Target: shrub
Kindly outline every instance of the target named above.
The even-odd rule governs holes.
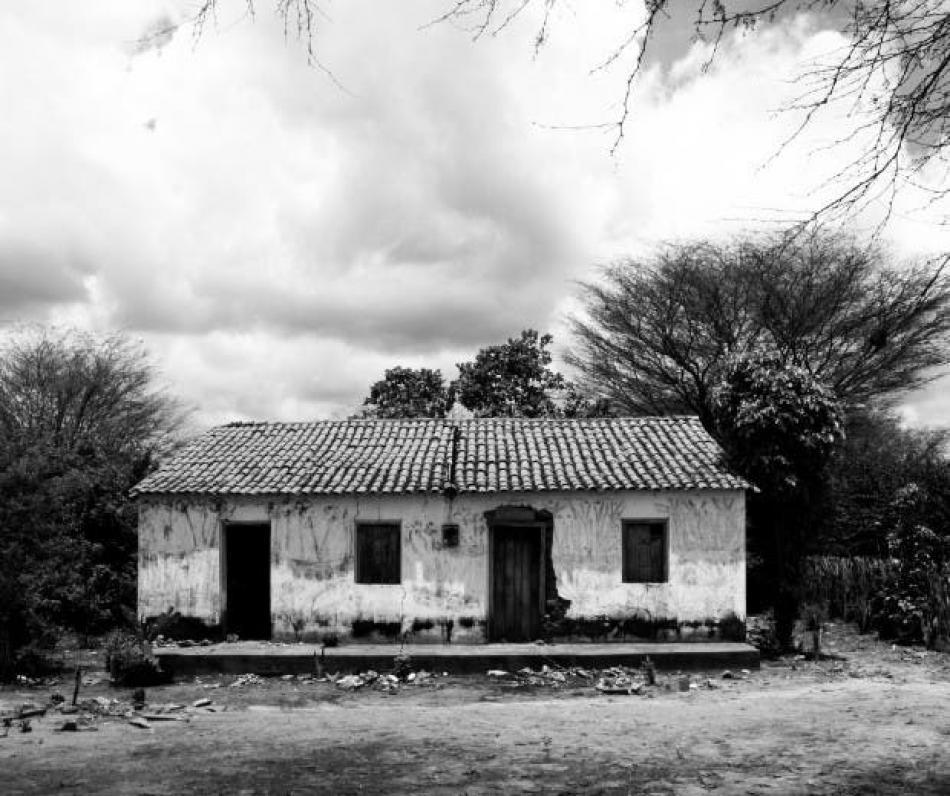
[[[147,619],[143,624],[143,628],[146,638],[151,641],[161,636],[166,639],[178,641],[188,640],[217,639],[222,638],[222,630],[220,625],[210,625],[197,618],[185,616],[175,610],[170,608],[167,612]]]
[[[883,589],[876,603],[876,622],[883,637],[893,638],[903,643],[925,643],[929,648],[950,637],[950,539],[940,536],[924,525],[910,525],[898,529],[889,539],[890,550],[898,561],[896,578]]]
[[[109,636],[105,643],[106,664],[112,684],[124,686],[140,686],[153,685],[167,680],[152,653],[150,644],[142,637],[117,630]]]
[[[737,642],[742,642],[746,640],[747,630],[745,621],[739,617],[733,612],[729,612],[719,620],[719,629],[721,637],[725,640]]]
[[[868,632],[875,625],[874,606],[879,597],[897,577],[897,563],[892,560],[866,557],[813,556],[805,559],[802,574],[802,594],[804,603],[825,606],[827,615],[856,623],[862,632]]]
[[[747,630],[746,641],[758,649],[762,656],[769,658],[778,656],[782,650],[776,632],[774,615],[769,611],[763,614],[749,616],[746,622]]]

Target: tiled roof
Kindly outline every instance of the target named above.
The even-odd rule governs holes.
[[[192,443],[133,489],[133,494],[180,493],[221,494],[322,494],[439,492],[448,485],[462,492],[682,489],[686,488],[741,489],[748,485],[722,467],[720,449],[695,417],[651,417],[566,420],[497,418],[469,420],[365,420],[300,423],[243,423],[214,428]]]
[[[133,489],[131,493],[281,494],[401,493],[439,491],[448,477],[451,458],[452,429],[441,420],[406,420],[402,421],[331,421],[300,423],[244,423],[215,427],[193,442]]]
[[[650,490],[684,488],[746,488],[746,483],[724,469],[719,462],[721,450],[695,417],[642,417],[566,420],[497,418],[461,421],[455,478],[460,491],[477,492],[613,489]]]

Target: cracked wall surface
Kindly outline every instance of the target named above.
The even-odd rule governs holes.
[[[141,498],[139,518],[139,616],[148,619],[171,609],[213,625],[219,624],[223,606],[220,543],[223,522],[269,522],[271,526],[271,603],[275,638],[376,640],[380,634],[410,633],[413,641],[484,642],[488,611],[489,531],[484,513],[502,506],[527,506],[553,515],[552,558],[558,595],[566,604],[565,621],[608,618],[620,627],[627,620],[710,626],[728,614],[745,617],[745,505],[742,491],[696,491],[484,494],[463,494],[451,500],[441,495],[349,496],[306,498],[201,498],[180,496]],[[645,584],[621,582],[621,520],[667,519],[669,531],[669,577],[667,583]],[[374,585],[354,583],[354,529],[357,521],[400,521],[402,530],[402,583]],[[440,531],[443,522],[459,525],[458,546],[446,547]]]

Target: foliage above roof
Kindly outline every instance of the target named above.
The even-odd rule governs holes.
[[[743,489],[747,483],[722,467],[720,449],[695,417],[644,417],[564,420],[508,418],[461,420],[356,420],[297,423],[241,423],[214,428],[189,445],[133,489],[134,494],[274,495],[434,493],[447,489],[459,492],[508,492],[592,490]]]

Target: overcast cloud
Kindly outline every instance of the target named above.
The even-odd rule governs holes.
[[[841,129],[835,118],[822,119],[780,157],[769,160],[796,122],[781,109],[797,91],[789,81],[803,61],[835,45],[837,36],[802,16],[727,44],[710,73],[702,73],[706,52],[683,35],[666,37],[639,87],[625,139],[611,157],[612,131],[562,129],[615,119],[625,74],[622,68],[590,73],[639,14],[637,4],[594,3],[556,17],[548,44],[533,58],[534,19],[526,18],[502,35],[472,43],[470,34],[448,24],[419,29],[448,6],[444,0],[383,3],[364,0],[331,3],[314,48],[340,85],[307,64],[304,46],[285,37],[266,0],[254,21],[242,17],[244,2],[222,0],[219,22],[196,43],[189,27],[166,31],[184,18],[192,2],[105,0],[94,4],[3,4],[0,18],[0,320],[73,324],[96,330],[122,328],[146,340],[171,388],[197,409],[197,425],[242,418],[305,419],[346,415],[387,367],[428,365],[445,369],[528,326],[554,331],[560,346],[570,343],[563,326],[578,280],[592,278],[597,266],[669,238],[716,237],[791,217],[821,199],[808,193],[849,156],[846,151],[815,152]],[[909,257],[948,248],[947,233],[916,209],[915,197],[906,196],[886,232],[896,252]],[[907,415],[918,422],[946,424],[945,381],[908,400]],[[859,221],[872,228],[874,210]]]

